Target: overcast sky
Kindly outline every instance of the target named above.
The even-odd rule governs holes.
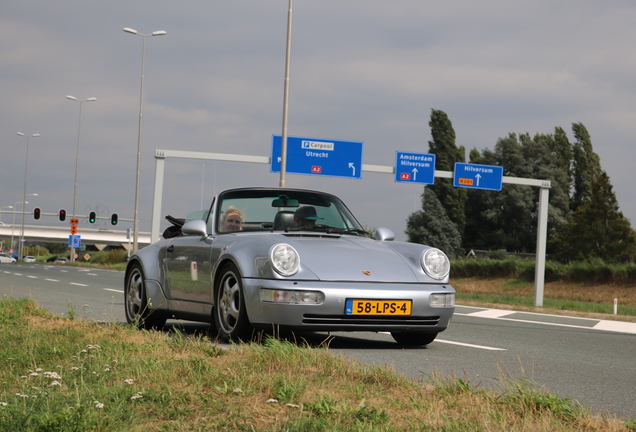
[[[65,98],[69,94],[80,100],[96,97],[98,101],[82,103],[77,202],[78,216],[95,209],[101,217],[116,212],[122,220],[133,218],[140,96],[142,37],[121,31],[128,26],[144,34],[165,29],[165,36],[146,38],[140,201],[140,229],[149,232],[153,198],[156,149],[271,156],[271,135],[281,134],[288,0],[165,1],[161,0],[58,1],[6,0],[0,3],[0,178],[0,207],[13,206],[23,198],[27,140],[15,133],[42,135],[29,140],[27,191],[27,211],[39,206],[45,214],[72,209],[80,104]],[[428,123],[432,108],[446,112],[453,124],[459,145],[484,150],[511,133],[552,133],[557,126],[564,128],[573,143],[571,123],[581,122],[588,128],[595,150],[614,187],[622,211],[633,223],[636,219],[636,190],[632,173],[636,155],[636,58],[633,46],[636,39],[636,3],[626,0],[446,0],[296,0],[294,4],[288,134],[294,136],[363,142],[363,164],[394,166],[396,151],[426,153],[431,138]],[[340,196],[363,224],[391,228],[402,241],[408,215],[421,208],[422,185],[397,183],[390,174],[363,173],[362,180],[287,174],[287,187],[317,188]],[[270,172],[269,165],[173,159],[167,161],[162,213],[179,217],[208,204],[214,193],[233,186],[279,186],[279,174]],[[60,225],[55,217],[42,217],[41,224]],[[2,221],[11,223],[11,216],[3,214]],[[121,222],[119,228],[132,227],[132,223]]]

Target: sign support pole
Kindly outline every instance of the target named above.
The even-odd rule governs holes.
[[[283,115],[282,136],[281,163],[279,187],[285,187],[286,181],[287,146],[288,113],[289,95],[290,73],[291,40],[292,32],[292,0],[289,0],[287,31],[286,58],[284,90]]]

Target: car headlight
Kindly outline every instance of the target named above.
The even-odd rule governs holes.
[[[283,276],[292,276],[299,270],[300,264],[300,258],[296,250],[291,246],[287,244],[277,244],[270,249],[270,259],[272,266],[276,272]]]
[[[426,274],[435,279],[441,280],[447,277],[450,271],[450,261],[446,255],[440,250],[435,248],[431,248],[424,252],[421,257],[421,264]]]

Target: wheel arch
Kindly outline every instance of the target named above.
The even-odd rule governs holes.
[[[133,255],[126,266],[124,284],[126,284],[134,266],[138,266],[141,270],[144,280],[147,298],[151,300],[153,309],[169,309],[168,301],[163,289],[161,282],[158,278],[151,278],[145,265],[143,260]]]

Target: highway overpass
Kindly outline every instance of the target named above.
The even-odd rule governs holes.
[[[127,230],[101,229],[78,227],[77,235],[81,237],[82,246],[90,245],[94,245],[100,250],[105,246],[122,246],[127,249],[132,242],[132,234],[130,241],[127,237]],[[63,242],[67,244],[70,234],[70,227],[56,227],[36,225],[24,225],[24,235],[25,241],[38,243],[45,242]],[[21,224],[2,224],[0,227],[0,238],[4,244],[4,250],[8,251],[12,236],[16,245],[20,237],[21,229]],[[140,248],[150,244],[150,232],[140,232],[138,236],[138,243]]]

